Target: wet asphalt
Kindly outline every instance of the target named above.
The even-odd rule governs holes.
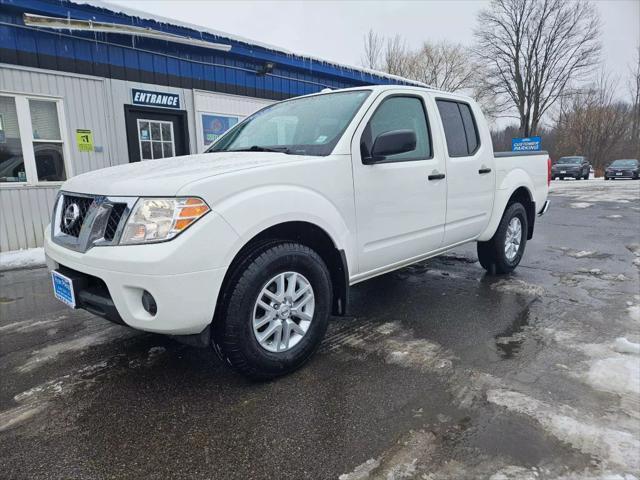
[[[52,297],[49,274],[44,267],[0,273],[0,475],[8,479],[105,479],[118,478],[267,479],[391,478],[486,478],[508,465],[547,472],[549,477],[603,467],[607,460],[555,434],[535,419],[487,401],[484,383],[499,382],[553,405],[568,405],[594,414],[617,404],[610,393],[595,390],[565,371],[579,368],[581,358],[544,335],[551,329],[576,327],[588,342],[638,335],[620,314],[640,290],[632,245],[640,241],[640,197],[621,202],[592,200],[588,207],[574,207],[585,199],[554,193],[549,213],[537,221],[534,239],[527,244],[524,260],[512,276],[489,277],[477,262],[474,244],[352,287],[350,317],[333,319],[321,349],[304,368],[287,377],[263,384],[248,381],[229,370],[211,351],[182,345],[168,338],[115,326],[86,312],[70,310]],[[418,431],[429,441],[407,452]],[[375,458],[370,477],[357,468]]]

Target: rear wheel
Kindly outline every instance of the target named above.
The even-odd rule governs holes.
[[[514,270],[520,262],[524,251],[527,239],[528,224],[526,211],[523,205],[519,203],[511,203],[506,209],[494,236],[489,241],[477,243],[477,251],[480,263],[490,274],[506,274]]]
[[[240,263],[232,274],[214,329],[213,342],[218,353],[235,369],[246,376],[257,379],[267,379],[287,374],[302,366],[317,349],[326,331],[331,303],[331,293],[330,274],[321,257],[309,247],[291,242],[269,244],[254,252]]]

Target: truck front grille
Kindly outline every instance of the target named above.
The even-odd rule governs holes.
[[[61,192],[56,203],[52,225],[52,240],[61,245],[74,250],[84,252],[94,246],[103,245],[116,245],[119,241],[120,233],[137,198],[133,197],[110,197],[99,195],[86,195]]]
[[[70,196],[64,195],[62,206],[62,216],[60,220],[60,230],[64,233],[71,236],[78,237],[87,214],[94,201],[92,197],[74,196]],[[71,223],[66,216],[67,212],[73,205],[76,205],[79,216]]]
[[[104,234],[104,239],[110,241],[114,240],[117,231],[123,216],[127,207],[127,204],[121,203],[115,203],[112,207],[107,223]]]

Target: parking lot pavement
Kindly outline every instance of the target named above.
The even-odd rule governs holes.
[[[161,336],[133,331],[66,307],[51,298],[49,273],[44,269],[3,272],[0,279],[0,471],[5,479],[186,478],[190,479],[309,478],[352,480],[370,478],[477,478],[508,479],[560,478],[634,478],[640,473],[640,335],[640,182],[591,181],[553,182],[550,211],[536,223],[536,233],[517,272],[507,277],[487,277],[477,262],[473,245],[358,285],[352,289],[352,317],[334,320],[320,352],[300,371],[271,383],[251,383],[229,371],[210,351],[188,347]]]

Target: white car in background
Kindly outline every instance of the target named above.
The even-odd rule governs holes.
[[[202,154],[118,166],[73,177],[62,185],[45,245],[56,296],[64,302],[137,329],[179,336],[185,341],[211,346],[237,370],[254,378],[268,378],[285,374],[301,366],[316,350],[324,335],[330,314],[346,314],[351,285],[437,255],[463,243],[476,242],[481,265],[491,273],[510,273],[521,261],[527,241],[532,238],[536,217],[546,211],[551,168],[546,152],[494,153],[488,126],[477,104],[469,97],[416,87],[374,86],[309,95],[271,105],[236,125]]]

